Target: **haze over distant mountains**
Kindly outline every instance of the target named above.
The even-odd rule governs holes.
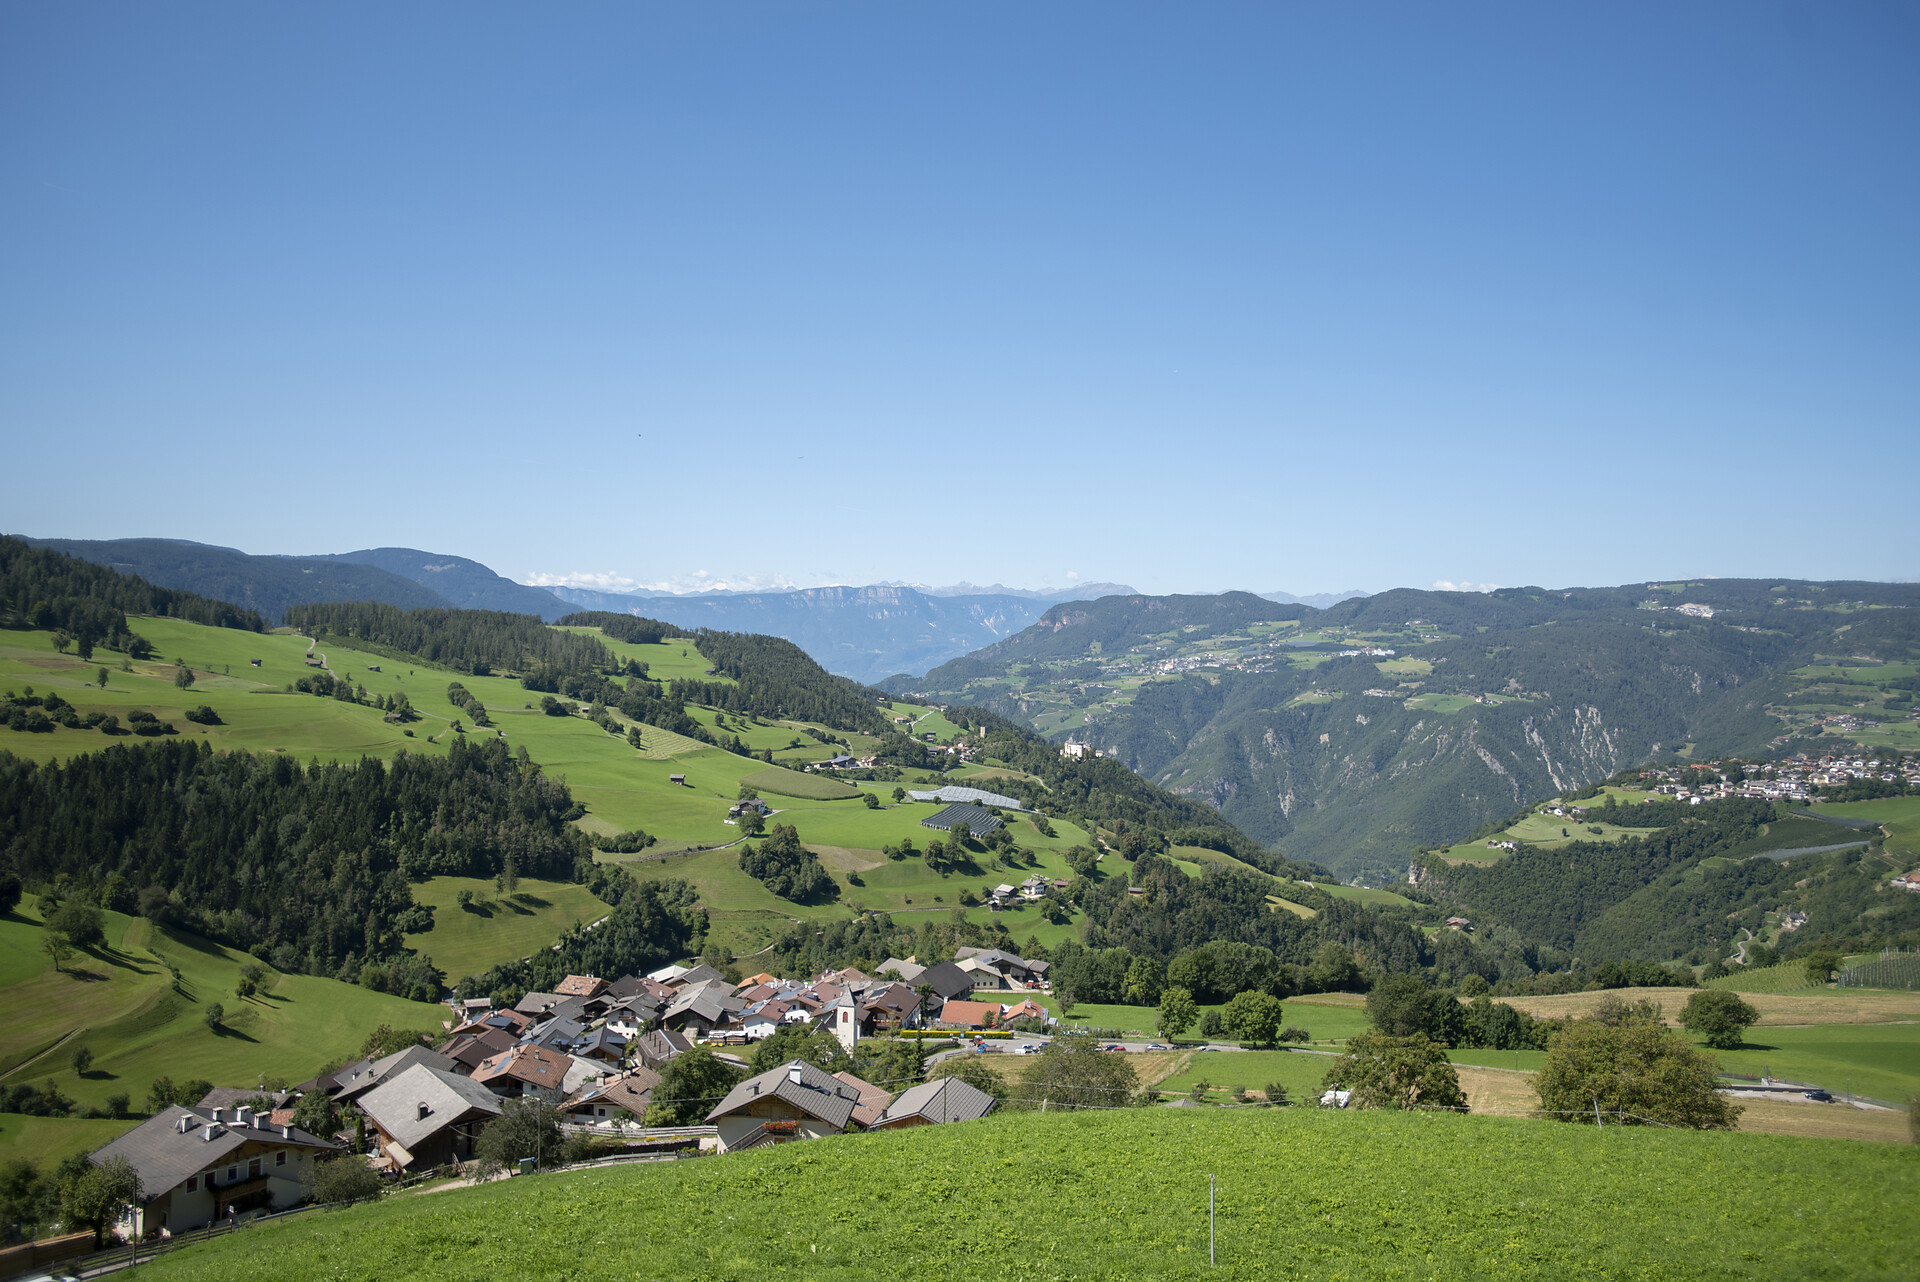
[[[26,538],[30,542],[143,577],[159,586],[182,589],[258,610],[276,624],[290,606],[306,603],[373,600],[406,608],[474,608],[529,613],[551,622],[581,609],[651,616],[682,627],[765,633],[792,640],[834,673],[870,684],[900,673],[920,674],[1022,631],[1056,603],[1138,595],[1129,585],[1101,581],[1034,590],[962,582],[940,587],[899,583],[757,591],[718,590],[683,594],[654,590],[618,592],[562,586],[540,587],[520,584],[469,558],[411,548],[386,547],[304,556],[254,555],[236,549],[169,538],[90,540]],[[1298,597],[1272,592],[1265,599],[1321,607],[1364,594],[1350,592]]]

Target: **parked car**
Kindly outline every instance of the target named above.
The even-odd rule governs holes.
[[[1149,1051],[1166,1051],[1168,1047],[1158,1043],[1149,1043],[1145,1049]]]
[[[1038,1048],[1035,1044],[1029,1043],[1023,1043],[1018,1048],[1017,1053],[1024,1055],[1034,1054],[1038,1052]]]
[[[1807,1100],[1818,1102],[1832,1102],[1834,1098],[1832,1094],[1825,1089],[1816,1089],[1805,1092],[1805,1096]]]

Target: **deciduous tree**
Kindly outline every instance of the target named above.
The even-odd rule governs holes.
[[[1708,1044],[1716,1049],[1732,1049],[1741,1046],[1745,1029],[1758,1021],[1760,1012],[1733,991],[1716,989],[1700,989],[1692,994],[1681,1016],[1681,1024],[1691,1031],[1704,1037]]]
[[[1417,1033],[1399,1038],[1368,1031],[1349,1040],[1347,1050],[1329,1069],[1322,1086],[1351,1090],[1351,1107],[1392,1109],[1443,1108],[1465,1111],[1466,1101],[1459,1085],[1457,1073],[1447,1057],[1445,1046]]]
[[[1171,986],[1163,991],[1160,999],[1156,1024],[1161,1035],[1171,1041],[1176,1039],[1192,1025],[1198,1016],[1198,1010],[1190,992],[1185,987]]]
[[[1635,1019],[1614,1026],[1582,1018],[1553,1037],[1545,1065],[1534,1081],[1542,1108],[1554,1121],[1597,1122],[1596,1111],[1609,1122],[1628,1125],[1657,1124],[1700,1129],[1731,1129],[1742,1110],[1719,1093],[1715,1061],[1657,1022]]]

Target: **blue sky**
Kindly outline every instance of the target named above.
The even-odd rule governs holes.
[[[1151,591],[1626,582],[1679,575],[1920,578],[1920,239],[1920,10],[1910,5],[912,5],[462,5],[11,5],[0,11],[0,424],[10,476],[0,529],[60,537],[177,536],[277,553],[403,544],[475,557],[516,578],[631,584],[1122,580]]]

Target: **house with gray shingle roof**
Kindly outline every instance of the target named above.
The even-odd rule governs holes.
[[[978,1119],[986,1115],[997,1103],[992,1096],[956,1077],[942,1077],[910,1088],[895,1099],[872,1124],[872,1129],[904,1129],[916,1126]]]
[[[310,1195],[315,1157],[339,1152],[338,1144],[286,1125],[274,1125],[244,1108],[190,1108],[173,1105],[96,1151],[90,1159],[100,1166],[115,1158],[125,1158],[139,1177],[141,1195],[121,1227],[125,1235],[137,1239],[164,1230],[172,1234],[204,1226],[231,1213],[260,1209],[285,1209],[304,1201]]]
[[[424,1170],[471,1158],[480,1129],[502,1112],[500,1098],[476,1080],[424,1065],[414,1065],[368,1093],[359,1104],[373,1130],[382,1161],[397,1171]]]
[[[855,1122],[854,1113],[861,1103],[861,1090],[803,1060],[795,1060],[739,1083],[705,1119],[719,1131],[719,1147],[722,1152],[845,1133]]]

